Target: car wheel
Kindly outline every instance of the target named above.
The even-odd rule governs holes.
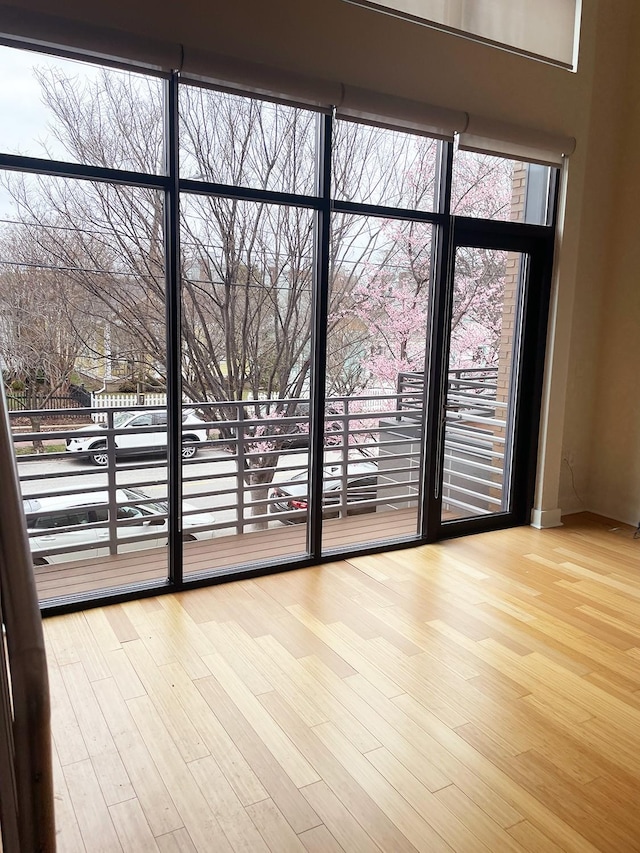
[[[48,561],[42,557],[38,557],[33,560],[33,564],[35,567],[44,566],[48,565]]]
[[[92,464],[100,467],[104,467],[108,466],[109,460],[106,445],[101,445],[93,449],[89,459]]]
[[[181,454],[182,459],[185,460],[192,459],[196,454],[198,449],[196,445],[190,441],[185,440],[182,445]]]
[[[184,532],[182,538],[183,542],[192,542],[197,541],[197,540],[196,536]]]

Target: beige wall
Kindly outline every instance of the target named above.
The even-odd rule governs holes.
[[[622,136],[623,103],[633,110],[639,91],[628,92],[626,80],[640,77],[637,44],[631,74],[627,74],[629,15],[635,0],[583,0],[583,30],[578,71],[573,73],[358,8],[339,0],[238,0],[206,4],[199,0],[170,3],[165,0],[59,0],[53,8],[48,0],[21,0],[20,7],[105,24],[137,33],[269,63],[323,77],[575,136],[579,144],[564,177],[561,226],[559,232],[560,258],[555,275],[536,506],[542,514],[557,515],[558,508],[579,509],[564,456],[571,460],[577,490],[587,506],[633,521],[640,507],[640,444],[636,438],[640,417],[640,394],[636,394],[639,335],[622,336],[617,329],[639,329],[638,291],[634,279],[640,268],[634,222],[636,198],[640,197],[640,176],[631,142],[624,150],[625,170],[615,205],[612,190]],[[639,111],[631,128],[640,123]]]
[[[631,4],[617,3],[616,15],[610,15],[611,5],[603,3],[598,17],[591,114],[590,118],[578,248],[570,355],[566,385],[566,418],[562,444],[559,504],[564,511],[599,508],[607,514],[623,518],[612,506],[599,505],[594,490],[594,455],[592,447],[594,420],[602,406],[599,384],[600,359],[608,344],[601,339],[603,310],[608,306],[604,294],[613,288],[610,264],[613,237],[617,228],[616,188],[621,177],[620,154],[625,128],[624,122],[630,95],[627,83],[629,57],[629,34],[632,30]]]
[[[614,99],[620,96],[619,146],[615,160],[616,174],[616,191],[611,209],[605,209],[594,219],[593,240],[603,240],[607,246],[607,254],[600,275],[602,289],[598,315],[600,330],[594,401],[593,429],[589,449],[589,478],[586,484],[588,506],[597,512],[634,524],[640,520],[640,173],[640,158],[637,141],[640,136],[640,9],[633,12],[628,68],[617,82],[618,93],[611,87],[607,94]]]

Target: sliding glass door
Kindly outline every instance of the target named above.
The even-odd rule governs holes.
[[[548,310],[543,287],[545,266],[549,261],[549,246],[527,227],[459,220],[454,224],[451,266],[444,309],[445,330],[440,395],[440,417],[436,444],[438,456],[437,483],[433,493],[441,535],[492,527],[510,521],[525,523],[533,482],[531,445],[537,428],[541,383],[539,351],[545,346],[542,319]]]

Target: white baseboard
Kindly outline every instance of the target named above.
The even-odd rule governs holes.
[[[531,520],[531,526],[540,529],[544,529],[562,526],[561,516],[562,512],[560,508],[556,508],[551,510],[539,510],[534,508],[532,511]]]

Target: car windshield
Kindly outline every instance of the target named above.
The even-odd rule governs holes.
[[[153,501],[140,506],[141,510],[145,511],[149,514],[162,514],[168,512],[168,506],[167,502],[161,501]],[[143,492],[131,489],[122,489],[122,491],[128,499],[136,502],[149,500],[149,496]]]
[[[118,412],[114,414],[113,422],[115,428],[119,428],[123,426],[133,417],[135,413],[128,411],[123,412]]]

